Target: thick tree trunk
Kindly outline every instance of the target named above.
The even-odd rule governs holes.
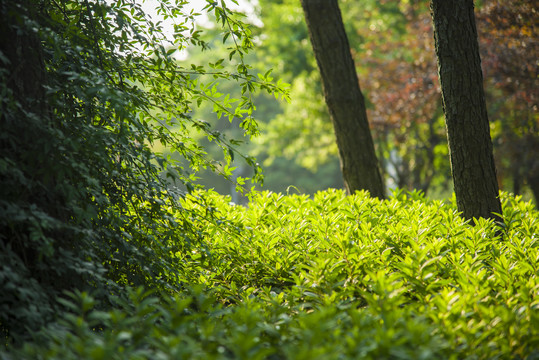
[[[501,207],[495,167],[483,86],[483,80],[474,13],[473,0],[431,0],[431,10],[434,26],[434,36],[446,123],[453,179],[458,208],[466,219],[470,219],[482,217],[500,220],[496,214],[501,214]]]
[[[325,98],[334,127],[339,153],[343,178],[348,192],[353,193],[357,190],[368,190],[373,197],[384,198],[385,189],[379,170],[373,142],[368,124],[364,99],[360,89],[355,68],[337,0],[301,0],[312,45],[321,75]]]

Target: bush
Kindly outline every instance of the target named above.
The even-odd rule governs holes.
[[[61,310],[56,301],[65,291],[90,291],[104,310],[112,302],[110,296],[124,291],[123,286],[144,286],[171,292],[179,285],[174,254],[185,252],[203,236],[196,226],[198,216],[206,216],[206,212],[194,213],[182,208],[176,200],[196,187],[196,169],[209,168],[232,179],[230,165],[236,153],[255,169],[255,178],[261,178],[255,160],[237,153],[237,141],[226,138],[212,128],[208,122],[194,119],[189,114],[194,104],[211,103],[217,117],[240,118],[243,135],[255,135],[257,130],[250,93],[256,89],[286,95],[285,91],[272,84],[270,74],[255,76],[242,58],[253,46],[251,31],[223,3],[208,2],[205,10],[214,14],[222,29],[223,40],[231,43],[228,61],[217,59],[213,63],[181,66],[172,55],[190,46],[207,48],[200,31],[195,29],[194,16],[182,7],[188,2],[158,1],[159,11],[166,19],[177,19],[174,41],[167,39],[161,22],[151,21],[138,0],[102,1],[70,0],[46,1],[0,1],[0,170],[0,334],[9,341],[22,342],[33,331],[52,321]],[[193,138],[193,131],[197,131],[220,146],[225,159],[219,166]],[[220,92],[219,80],[232,82],[240,89],[238,99],[233,99]],[[153,151],[153,145],[165,146],[184,161],[178,161]],[[210,81],[199,78],[210,71]]]
[[[254,193],[248,208],[230,204],[227,198],[208,192],[187,197],[182,205],[193,212],[204,207],[213,209],[211,222],[198,222],[199,229],[204,229],[203,246],[177,255],[179,276],[188,287],[173,295],[145,293],[142,289],[129,290],[128,300],[116,298],[113,311],[95,311],[93,299],[85,293],[72,294],[68,305],[71,309],[61,320],[36,335],[34,341],[10,353],[19,358],[51,358],[233,359],[539,359],[539,301],[538,297],[539,213],[529,204],[504,194],[503,205],[506,226],[502,235],[491,221],[479,220],[475,228],[460,218],[453,204],[427,200],[417,193],[396,192],[389,200],[380,201],[362,193],[346,197],[343,191],[329,190],[310,197],[298,195],[288,196],[269,193]]]

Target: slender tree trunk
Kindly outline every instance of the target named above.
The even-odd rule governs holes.
[[[467,220],[480,217],[501,220],[497,214],[501,214],[501,207],[495,167],[483,86],[483,80],[474,13],[473,0],[431,0],[431,13],[434,25],[434,37],[446,124],[448,138],[453,179],[458,208]]]
[[[531,168],[528,172],[526,176],[529,188],[530,188],[533,194],[535,199],[536,207],[539,208],[539,160],[535,160],[532,164]]]
[[[365,104],[360,88],[355,68],[337,0],[301,0],[312,45],[321,75],[325,98],[333,124],[340,156],[341,168],[346,188],[349,193],[353,193],[357,190],[368,190],[373,197],[384,198],[385,190],[381,176],[367,119]]]

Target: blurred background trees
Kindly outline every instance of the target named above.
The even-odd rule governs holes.
[[[340,0],[340,5],[363,93],[366,97],[368,116],[378,157],[382,164],[383,177],[388,188],[420,189],[430,197],[445,198],[453,191],[434,49],[434,42],[428,1],[358,1]],[[252,0],[257,18],[253,20],[253,31],[258,48],[256,53],[247,55],[251,64],[260,69],[272,68],[274,76],[290,84],[291,103],[278,102],[264,94],[256,97],[257,117],[260,121],[261,135],[245,145],[245,150],[255,155],[264,169],[265,189],[284,192],[294,187],[296,191],[311,193],[330,187],[343,187],[332,124],[323,99],[321,82],[309,42],[307,30],[300,4],[295,0]],[[536,3],[532,0],[486,1],[476,2],[476,14],[489,117],[500,189],[524,195],[526,199],[539,198],[539,119],[537,109],[538,44],[535,33],[538,23]],[[201,182],[223,193],[230,193],[230,185],[214,177],[204,175]],[[195,117],[208,118],[212,110],[208,105],[194,113]],[[223,53],[229,45],[214,42],[212,50],[223,47]],[[236,162],[238,174],[247,167]],[[205,52],[191,55],[204,58]],[[220,124],[225,132],[228,124]]]
[[[490,107],[489,111],[499,179],[503,189],[519,194],[531,191],[536,199],[536,204],[539,203],[539,120],[538,109],[539,89],[537,82],[539,71],[538,55],[539,51],[539,42],[537,38],[537,29],[539,25],[539,8],[537,2],[532,0],[513,1],[485,1],[484,5],[478,13],[478,27],[487,95],[487,103]]]

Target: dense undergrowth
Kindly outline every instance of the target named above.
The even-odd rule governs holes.
[[[492,222],[480,219],[475,227],[460,219],[454,204],[428,200],[417,193],[395,192],[389,200],[381,201],[362,193],[350,197],[337,190],[329,190],[313,196],[254,193],[248,208],[231,204],[228,198],[207,192],[187,197],[182,204],[187,213],[206,213],[196,221],[202,243],[188,251],[169,253],[179,272],[177,288],[167,293],[128,288],[128,296],[118,296],[111,310],[101,311],[90,294],[77,292],[61,300],[67,311],[58,320],[34,335],[34,339],[17,348],[7,346],[4,358],[53,359],[497,359],[539,359],[539,213],[531,204],[507,195],[503,196],[504,226],[502,231]]]

